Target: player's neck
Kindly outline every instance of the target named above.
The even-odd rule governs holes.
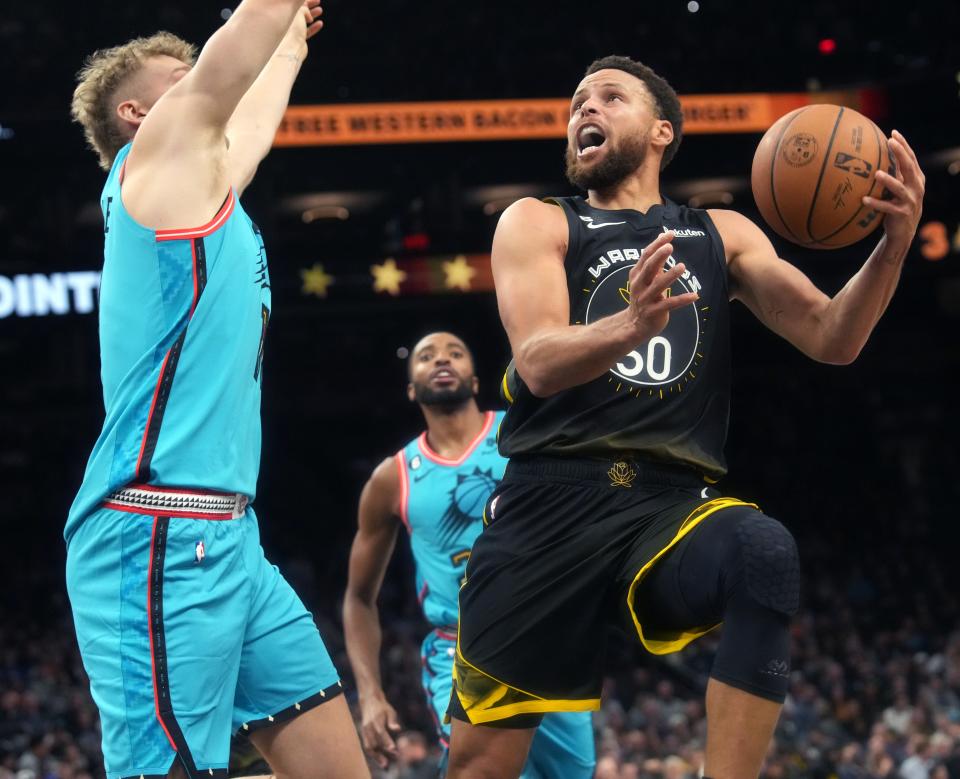
[[[663,203],[659,185],[659,172],[648,165],[644,165],[632,175],[612,187],[601,190],[589,190],[588,201],[593,208],[609,210],[630,209],[646,213],[650,207]]]
[[[478,436],[483,428],[486,417],[485,413],[480,411],[475,401],[471,400],[461,408],[450,412],[445,412],[426,406],[421,406],[427,425],[427,441],[431,449],[442,457],[449,459],[458,459]]]

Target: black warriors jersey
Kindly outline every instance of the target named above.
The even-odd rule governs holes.
[[[730,385],[729,313],[726,260],[720,236],[706,211],[682,207],[668,200],[644,214],[634,210],[602,210],[593,208],[581,197],[550,199],[564,210],[570,231],[565,266],[570,304],[570,325],[589,325],[628,306],[628,275],[644,248],[666,229],[675,231],[674,253],[665,267],[683,261],[687,271],[671,286],[670,293],[698,292],[699,300],[672,313],[664,331],[634,348],[599,378],[543,399],[533,396],[511,361],[501,388],[510,406],[500,429],[499,452],[508,457],[536,454],[607,457],[632,455],[691,467],[716,480],[726,472],[724,445],[728,426]]]

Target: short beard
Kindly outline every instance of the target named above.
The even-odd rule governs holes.
[[[648,149],[648,136],[646,134],[625,139],[618,147],[610,150],[602,161],[589,168],[579,166],[576,146],[568,146],[566,157],[566,177],[571,184],[585,191],[607,190],[619,184],[636,171],[644,163]]]
[[[468,404],[474,397],[470,380],[462,380],[457,387],[449,389],[434,389],[426,385],[414,384],[414,393],[416,402],[441,413],[452,413],[459,410]]]

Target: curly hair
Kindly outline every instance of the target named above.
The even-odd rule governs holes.
[[[77,75],[78,84],[74,92],[71,107],[72,118],[82,126],[89,146],[98,154],[101,168],[109,170],[117,153],[129,140],[123,133],[116,114],[117,91],[128,79],[140,70],[145,60],[151,57],[165,55],[192,65],[196,58],[196,47],[169,32],[159,32],[148,37],[139,37],[121,45],[96,51],[86,59],[83,67]]]
[[[611,55],[596,60],[588,67],[584,75],[588,76],[600,70],[611,69],[623,71],[643,81],[653,100],[659,118],[670,122],[674,132],[674,138],[664,151],[661,163],[662,171],[674,157],[682,140],[683,115],[681,105],[677,94],[667,81],[660,76],[651,68],[626,56]]]

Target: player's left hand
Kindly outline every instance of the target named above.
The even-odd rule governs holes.
[[[891,196],[888,200],[866,196],[863,199],[864,205],[884,214],[884,228],[888,241],[899,247],[908,248],[917,230],[922,210],[922,204],[925,188],[925,176],[919,165],[916,155],[902,134],[894,130],[887,143],[896,161],[896,175],[892,176],[884,170],[878,170],[876,174],[878,180]]]

